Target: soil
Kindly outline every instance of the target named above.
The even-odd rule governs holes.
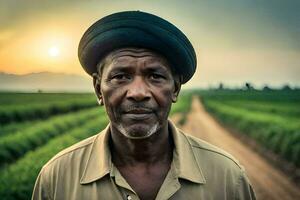
[[[252,149],[246,145],[226,129],[219,124],[215,119],[206,112],[199,99],[195,97],[193,98],[191,111],[187,116],[186,123],[180,128],[185,132],[208,142],[225,150],[235,157],[245,168],[250,181],[255,191],[257,199],[262,200],[268,199],[279,200],[295,200],[300,199],[300,187],[295,184],[288,176],[274,166],[263,157]],[[171,119],[176,123],[180,118],[182,116],[174,114]]]

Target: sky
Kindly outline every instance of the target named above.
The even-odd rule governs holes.
[[[155,0],[149,1],[127,0],[120,1],[92,0],[0,0],[0,72],[15,74],[23,74],[47,71],[77,74],[88,77],[81,67],[77,57],[77,51],[79,40],[87,28],[97,20],[111,13],[128,10],[139,10],[157,15],[169,21],[175,25],[187,35],[195,49],[198,61],[196,73],[183,88],[202,87],[214,87],[220,83],[233,87],[242,85],[246,82],[251,82],[254,86],[261,87],[267,84],[276,87],[286,84],[300,87],[300,1],[296,0],[190,0],[183,1],[177,0]]]

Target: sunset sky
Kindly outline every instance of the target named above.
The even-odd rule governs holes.
[[[124,1],[84,0],[0,0],[0,72],[16,74],[22,74],[45,71],[78,74],[87,76],[80,65],[77,56],[77,49],[80,38],[86,29],[98,19],[114,12],[129,10],[139,10],[152,13],[161,16],[174,24],[186,34],[194,46],[197,54],[198,62],[197,71],[193,78],[185,87],[201,87],[214,86],[223,81],[224,85],[237,86],[242,85],[245,81],[250,82],[259,87],[268,84],[274,86],[279,86],[287,83],[293,86],[300,86],[300,1],[294,0],[192,0],[183,1],[181,0],[147,1],[130,0]]]

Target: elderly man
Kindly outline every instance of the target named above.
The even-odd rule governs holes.
[[[67,200],[103,199],[107,200],[124,199],[139,199],[143,200],[164,199],[256,199],[243,169],[234,158],[227,153],[215,147],[200,140],[184,134],[179,130],[168,120],[168,116],[172,102],[176,102],[180,90],[180,86],[191,78],[195,71],[196,65],[196,56],[192,45],[183,33],[172,24],[154,15],[137,11],[130,11],[113,14],[101,19],[89,28],[83,36],[79,46],[79,59],[84,69],[93,77],[94,87],[99,103],[105,106],[110,122],[107,128],[99,134],[78,143],[62,151],[49,161],[42,169],[37,179],[33,194],[33,199],[58,199]]]

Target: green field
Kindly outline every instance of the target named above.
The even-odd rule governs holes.
[[[1,199],[30,199],[31,194],[35,180],[42,166],[54,155],[63,149],[83,139],[96,134],[109,123],[104,108],[97,106],[94,94],[58,94],[0,93],[0,193]],[[219,90],[202,91],[198,90],[182,91],[177,103],[172,106],[171,115],[180,112],[183,116],[179,123],[184,123],[191,104],[191,95],[199,95],[206,109],[222,123],[238,132],[254,139],[263,147],[272,151],[288,161],[299,167],[300,161],[300,91],[263,91]]]
[[[0,199],[11,200],[21,200],[30,199],[35,180],[41,168],[50,158],[63,149],[81,140],[98,133],[101,130],[108,124],[108,119],[103,107],[97,106],[96,99],[94,94],[68,94],[9,93],[0,93],[0,195]],[[172,106],[171,114],[181,112],[186,114],[190,104],[190,95],[181,95],[177,103]]]
[[[14,122],[19,122],[40,119],[45,119],[51,116],[63,113],[75,111],[84,108],[88,108],[92,107],[96,105],[96,103],[94,95],[88,94],[74,94],[70,93],[63,94],[40,93],[0,93],[0,125],[8,124]]]
[[[269,150],[298,167],[300,167],[300,90],[295,90],[285,91],[281,90],[265,91],[222,90],[211,90],[209,91],[197,91],[206,109],[222,123],[228,127],[248,136],[252,138],[256,141],[263,147]]]

